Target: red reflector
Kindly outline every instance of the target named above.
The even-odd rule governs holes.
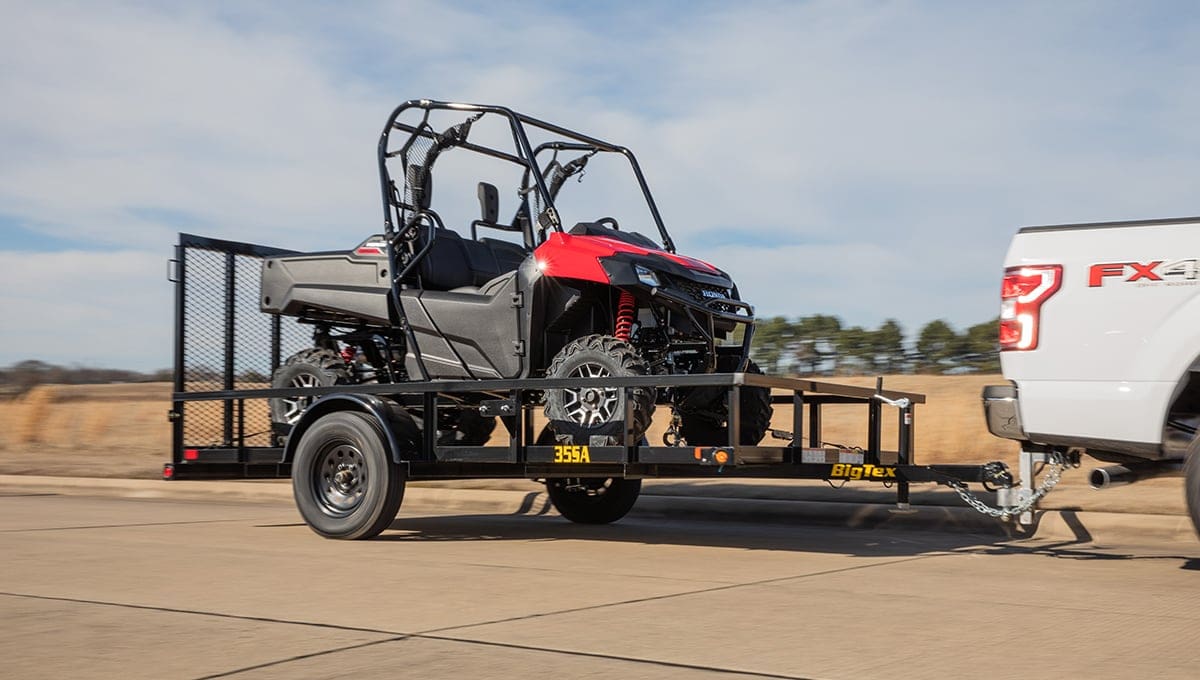
[[[198,460],[199,456],[199,451],[196,449],[184,449],[183,456],[184,460],[193,461]]]
[[[375,247],[371,247],[367,246],[356,249],[356,254],[361,255],[383,255],[383,250],[379,248]]]
[[[1020,323],[1014,319],[1001,321],[999,329],[999,341],[1001,346],[1014,346],[1019,342],[1021,333],[1020,327]]]
[[[162,471],[162,478],[165,480],[169,480],[173,479],[175,472],[174,468],[172,464],[165,464]]]

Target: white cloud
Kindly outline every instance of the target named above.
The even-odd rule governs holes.
[[[1192,124],[1200,50],[1194,11],[1093,3],[930,5],[922,2],[703,3],[682,14],[639,5],[548,5],[516,11],[437,2],[359,4],[353,12],[318,4],[158,6],[36,3],[8,11],[0,30],[0,149],[0,220],[78,244],[120,249],[101,258],[168,251],[178,230],[297,248],[346,248],[381,226],[374,148],[387,112],[404,98],[428,97],[501,103],[629,146],[637,150],[680,249],[711,260],[732,273],[746,296],[767,314],[834,313],[853,325],[897,316],[911,326],[941,316],[963,326],[995,315],[995,288],[1007,240],[1021,224],[1194,214],[1200,139]],[[109,286],[75,288],[78,309],[49,323],[62,336],[123,337],[121,322],[86,311],[123,307]],[[164,257],[124,273],[123,294],[153,310]],[[169,341],[144,348],[150,368],[169,363]],[[20,250],[24,242],[0,233],[0,251]],[[169,334],[170,315],[156,317],[160,338]],[[46,340],[59,354],[74,345]]]

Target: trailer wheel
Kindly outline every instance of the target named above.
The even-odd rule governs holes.
[[[716,387],[699,387],[681,399],[689,406],[679,410],[680,420],[680,435],[690,445],[728,446],[728,432],[726,399],[729,389]],[[741,415],[739,444],[753,446],[762,440],[770,426],[773,410],[769,388],[741,386],[739,404]],[[726,355],[718,356],[717,372],[736,372],[741,357]],[[761,370],[751,359],[747,365],[745,373],[762,374]]]
[[[272,388],[321,387],[351,383],[352,377],[343,357],[328,349],[310,348],[290,356],[281,367],[274,372],[272,379]],[[289,434],[293,425],[312,401],[312,397],[281,397],[268,400],[273,433],[282,439]]]
[[[1200,533],[1200,435],[1192,441],[1187,450],[1184,468],[1185,476],[1185,495],[1190,518],[1196,531]]]
[[[324,537],[342,539],[369,539],[383,531],[394,519],[402,502],[405,486],[405,476],[402,468],[391,460],[380,426],[362,413],[339,410],[321,417],[302,434],[292,465],[292,487],[298,510],[311,529]]]
[[[588,524],[607,524],[620,519],[632,509],[640,493],[641,479],[609,478],[552,478],[546,480],[547,492],[556,510],[565,518],[575,523]]]
[[[576,389],[553,389],[546,392],[545,414],[555,431],[557,440],[566,444],[621,445],[623,441],[621,429],[625,414],[625,390],[618,388],[589,387]],[[611,336],[589,335],[570,342],[555,356],[546,373],[547,378],[584,378],[640,376],[648,373],[647,363],[628,343]],[[631,390],[633,419],[628,425],[634,440],[640,440],[649,427],[654,409],[655,390],[651,388],[635,388]]]

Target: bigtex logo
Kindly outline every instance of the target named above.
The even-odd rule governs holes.
[[[868,479],[896,479],[896,467],[877,466],[872,464],[859,465],[847,464],[834,464],[831,469],[830,478],[857,480]]]

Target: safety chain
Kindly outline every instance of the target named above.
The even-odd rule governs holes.
[[[681,418],[678,412],[673,408],[671,421],[662,438],[664,445],[669,446],[680,446],[684,443],[681,433]]]
[[[955,481],[946,483],[954,489],[966,504],[980,513],[1007,521],[1011,516],[1022,514],[1032,509],[1037,502],[1059,483],[1063,471],[1067,465],[1064,455],[1056,452],[1049,454],[1047,464],[1049,468],[1041,485],[1025,500],[1014,506],[1003,508],[993,508],[971,493],[965,483]]]

